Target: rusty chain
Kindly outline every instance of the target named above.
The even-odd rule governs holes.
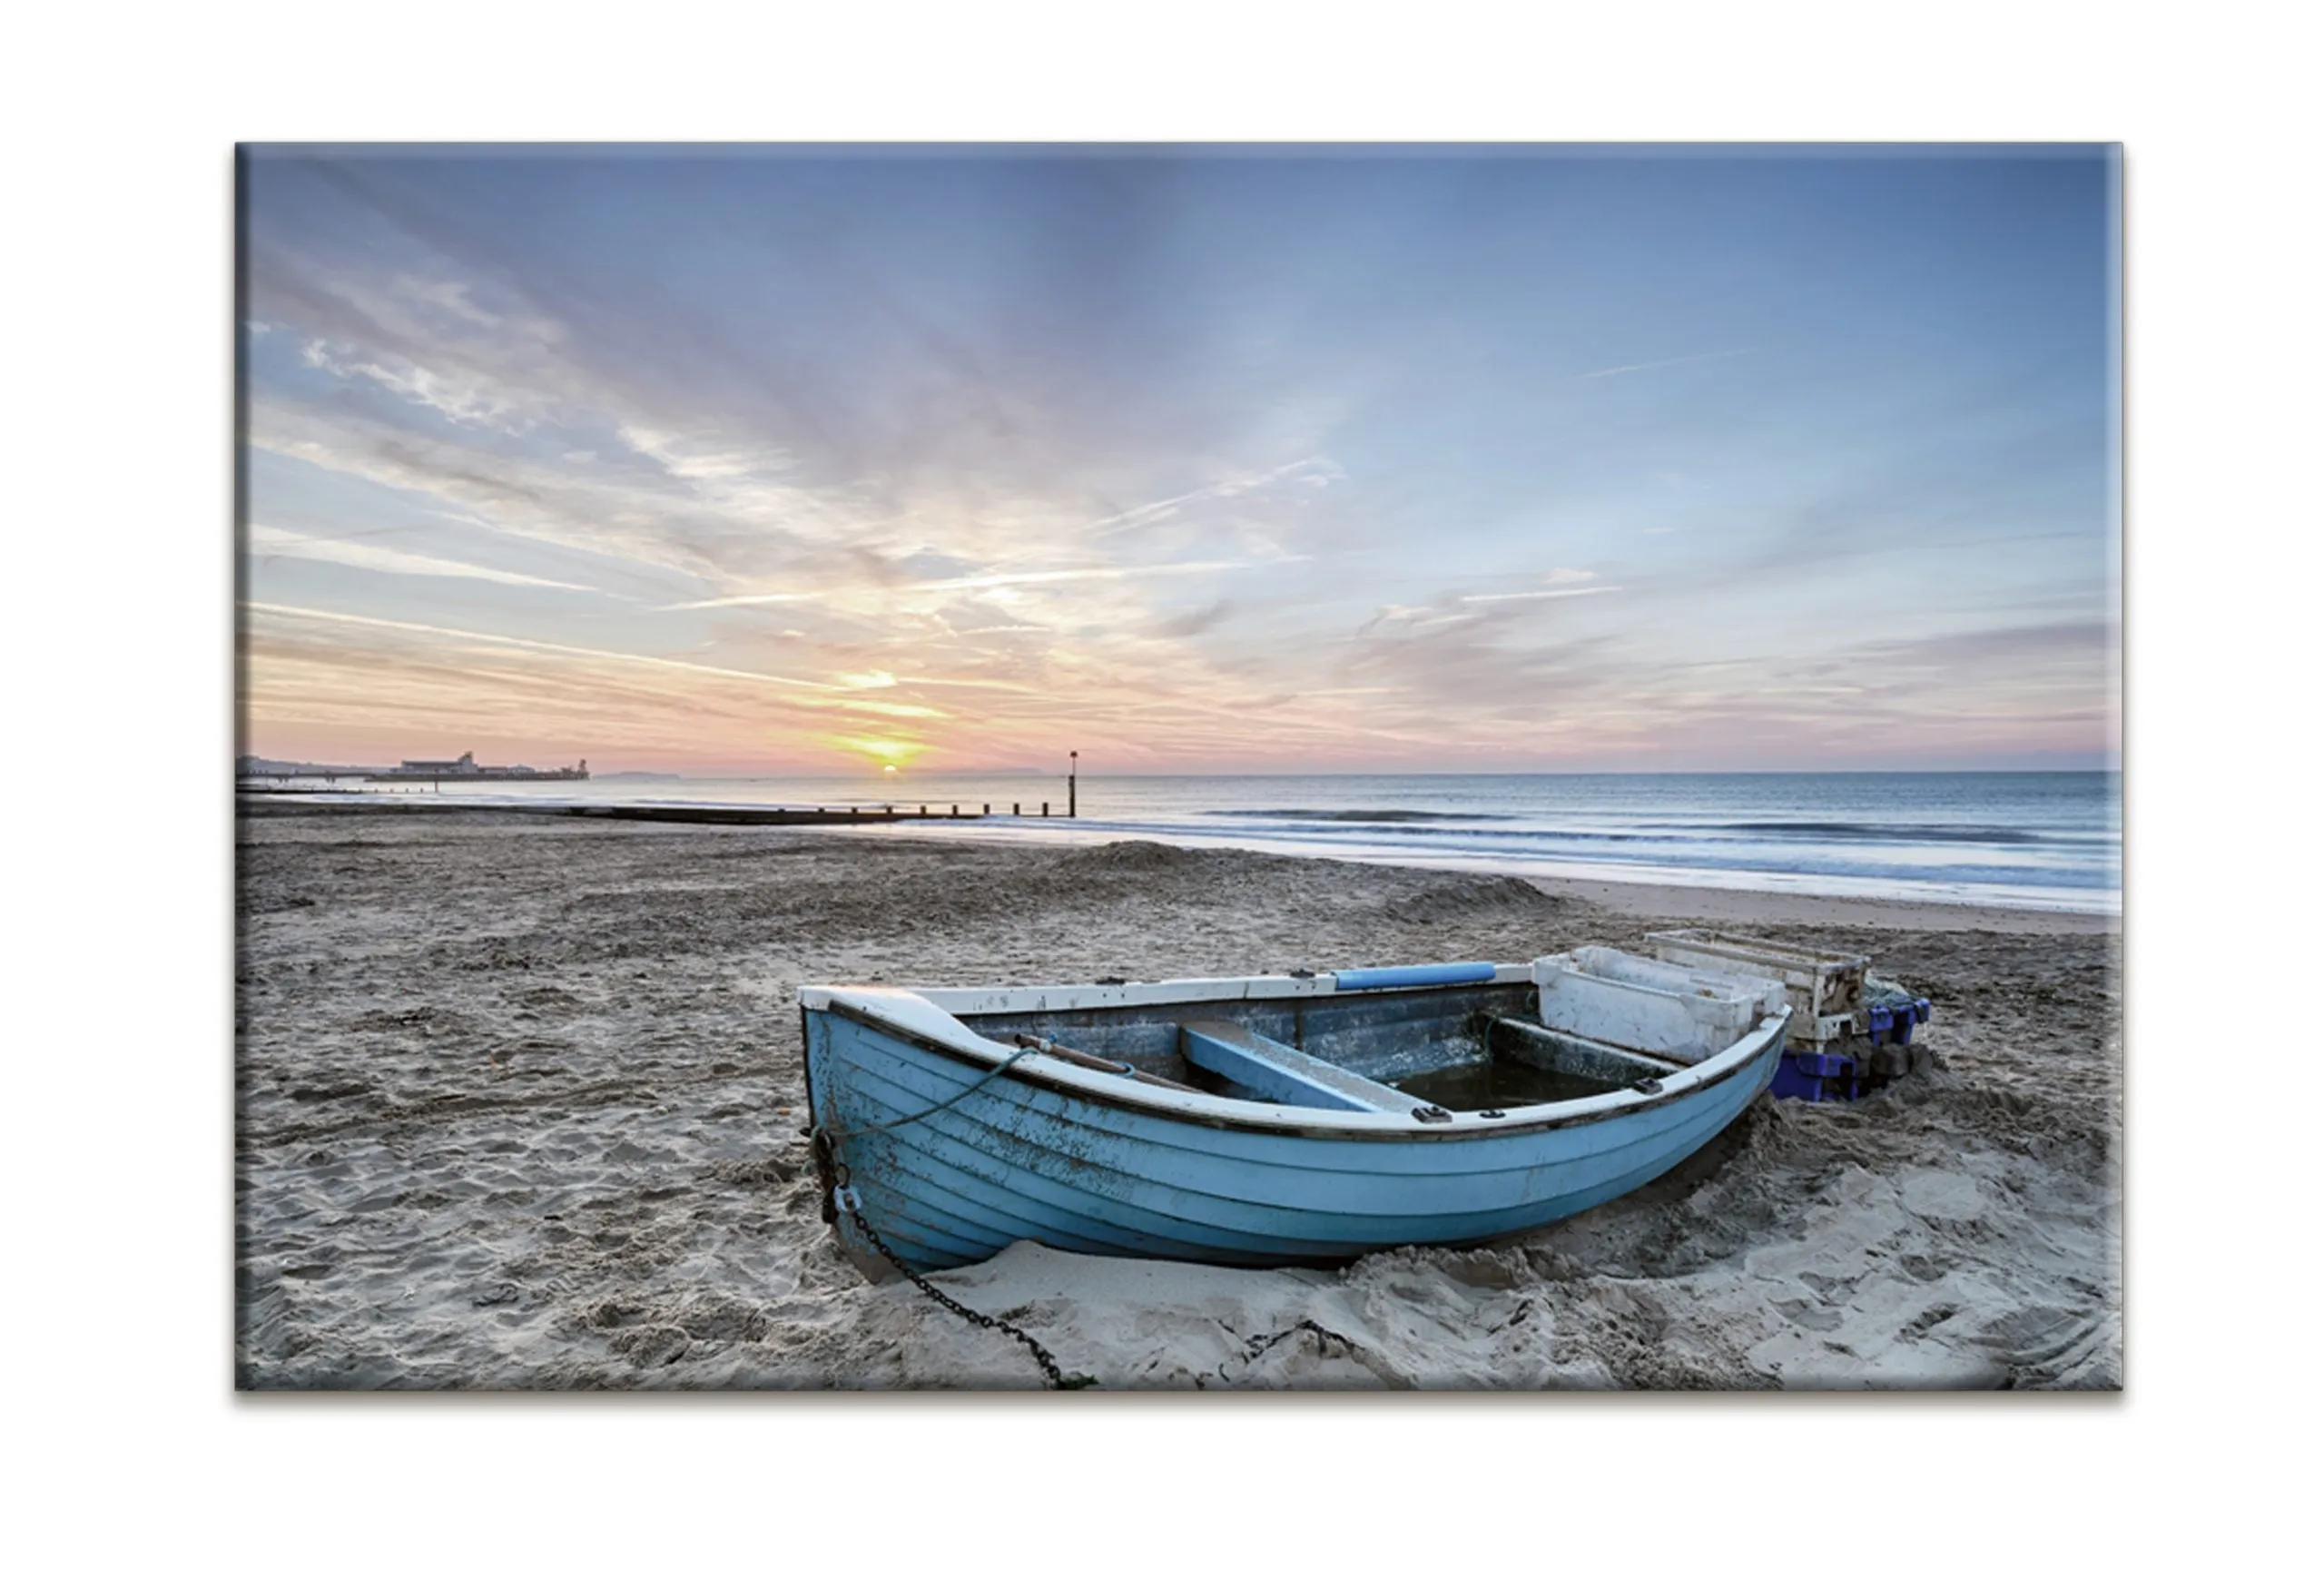
[[[999,1331],[1022,1343],[1038,1362],[1050,1388],[1059,1390],[1093,1386],[1098,1381],[1091,1376],[1064,1374],[1053,1356],[1034,1337],[1021,1329],[962,1304],[933,1286],[896,1254],[864,1218],[859,1208],[849,1211],[860,1230],[877,1251],[922,1293],[940,1305],[978,1327]]]
[[[1049,1387],[1058,1391],[1092,1386],[1098,1382],[1093,1376],[1065,1374],[1052,1355],[1028,1332],[960,1303],[941,1291],[899,1257],[871,1224],[852,1183],[852,1170],[837,1152],[836,1142],[825,1130],[815,1130],[811,1144],[823,1190],[823,1219],[838,1227],[842,1210],[874,1249],[925,1296],[974,1326],[1003,1333],[1025,1346],[1039,1366]]]

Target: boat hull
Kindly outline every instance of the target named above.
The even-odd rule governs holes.
[[[898,1258],[921,1271],[973,1263],[1029,1238],[1067,1251],[1256,1267],[1334,1263],[1390,1247],[1474,1244],[1533,1229],[1636,1189],[1702,1148],[1767,1088],[1781,1056],[1781,1020],[1660,1095],[1620,1093],[1568,1107],[1552,1121],[1464,1117],[1440,1128],[1387,1116],[1318,1113],[1253,1126],[1247,1114],[1208,1115],[1189,1104],[1138,1105],[1136,1091],[1088,1092],[1047,1062],[995,1069],[1006,1051],[967,1050],[860,1013],[825,1007],[803,1009],[811,1102],[816,1127],[830,1138],[839,1183],[852,1190],[837,1219],[846,1243],[862,1253],[866,1223]]]

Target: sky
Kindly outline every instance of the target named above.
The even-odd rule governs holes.
[[[374,762],[475,752],[479,762],[742,775],[1058,767],[1070,748],[1088,773],[2089,767],[2118,759],[2117,163],[2112,150],[405,149],[256,148],[242,159],[243,751],[288,761]]]

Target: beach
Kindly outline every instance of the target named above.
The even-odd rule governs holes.
[[[903,1281],[871,1282],[832,1245],[805,1142],[797,991],[814,982],[953,985],[1204,975],[1540,955],[1590,942],[1639,948],[1647,931],[1693,923],[1873,954],[1876,971],[1931,999],[1937,1069],[1857,1103],[1761,1100],[1701,1153],[1634,1195],[1489,1249],[1398,1249],[1334,1270],[1245,1271],[1072,1256],[1028,1244],[937,1279],[950,1295],[1029,1333],[1100,1388],[2119,1388],[2122,1383],[2120,922],[2098,915],[1465,873],[1128,841],[1079,845],[950,841],[941,834],[614,823],[473,810],[265,802],[242,804],[238,863],[236,1381],[244,1388],[1036,1388],[1041,1374],[1019,1344],[943,1312]]]

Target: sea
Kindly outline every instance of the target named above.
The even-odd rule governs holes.
[[[1072,816],[1063,775],[901,773],[859,778],[596,778],[586,782],[446,784],[428,795],[439,802],[895,807],[906,820],[832,830],[1078,844],[1137,837],[1193,847],[1231,847],[1431,867],[2120,915],[2122,904],[2122,780],[2119,772],[1355,775],[1189,776],[1080,775]]]

